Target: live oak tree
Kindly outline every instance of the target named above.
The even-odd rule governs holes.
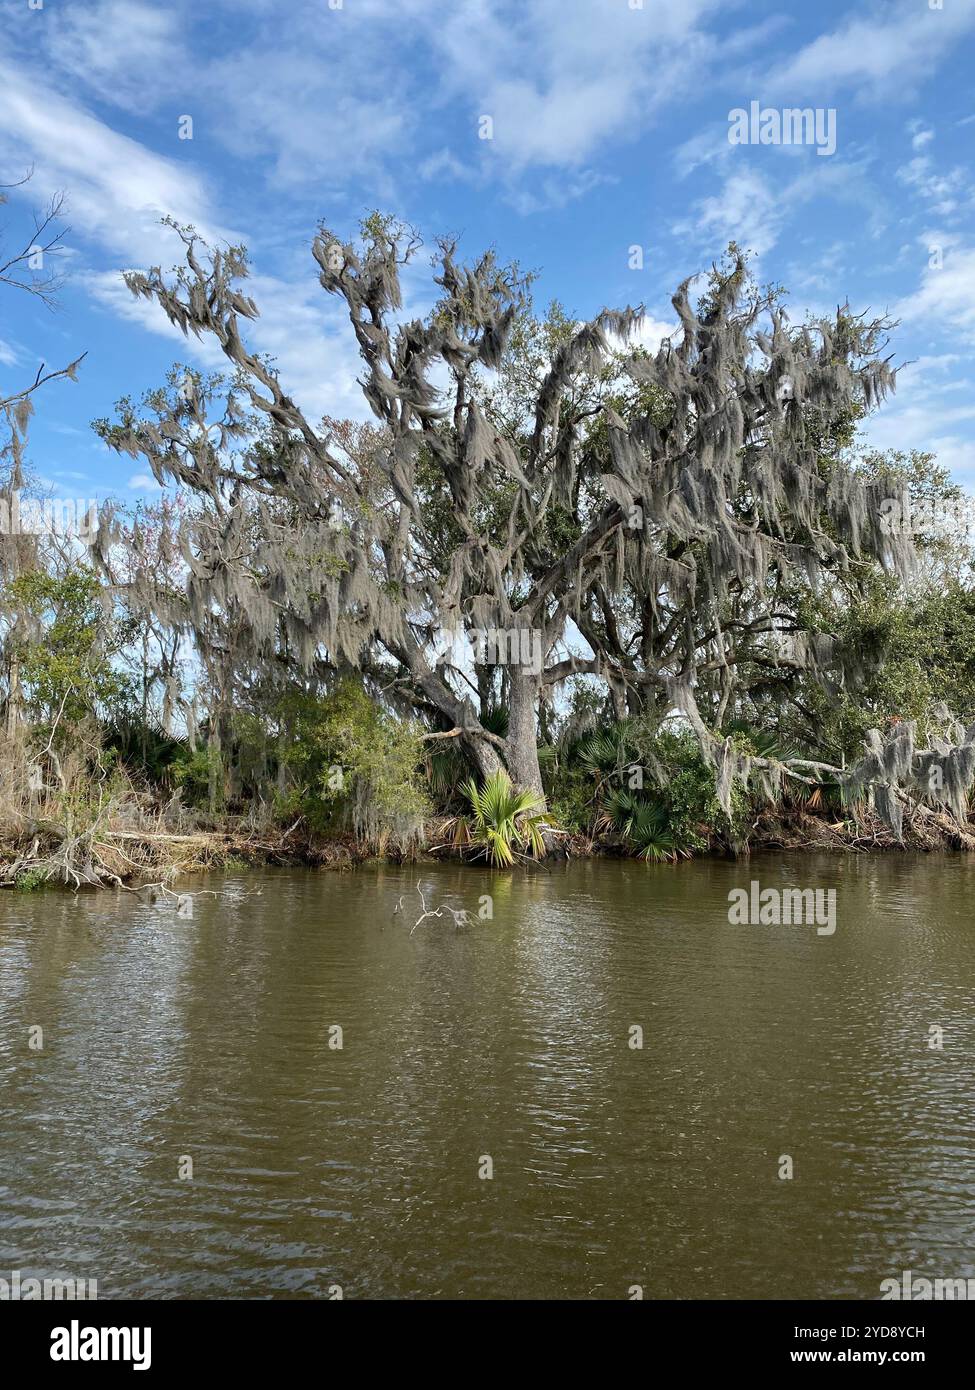
[[[354,668],[385,696],[434,720],[433,738],[458,738],[485,777],[505,765],[519,787],[540,793],[537,730],[540,705],[563,680],[580,673],[601,676],[621,709],[648,706],[683,713],[715,769],[719,795],[727,808],[734,779],[757,775],[772,793],[783,775],[809,780],[823,768],[806,760],[748,757],[719,728],[740,695],[740,670],[797,671],[833,679],[855,674],[855,655],[803,623],[801,593],[836,582],[862,564],[902,575],[911,563],[911,538],[884,525],[885,479],[853,468],[838,443],[852,418],[879,405],[896,380],[886,346],[889,324],[838,309],[835,316],[792,325],[775,289],[756,286],[735,246],[696,296],[687,280],[672,298],[679,326],[654,354],[627,345],[642,325],[641,310],[604,311],[583,325],[552,315],[542,333],[528,318],[528,278],[488,253],[471,265],[459,264],[453,242],[439,241],[433,266],[439,298],[423,320],[403,314],[400,273],[421,248],[413,230],[373,214],[355,245],[320,227],[312,249],[323,291],[344,301],[363,364],[362,389],[376,425],[356,432],[307,419],[272,364],[247,345],[246,325],[259,311],[245,291],[245,248],[209,249],[191,228],[175,226],[186,258],[170,275],[156,268],[126,276],[131,292],[156,302],[182,332],[216,339],[233,369],[226,382],[187,371],[98,429],[114,448],[145,458],[159,482],[173,481],[196,498],[183,535],[191,622],[202,632],[218,612],[236,616],[235,650],[307,670]],[[877,736],[853,779],[897,825],[906,787],[939,766],[949,772],[945,802],[956,811],[975,754],[967,736],[917,751],[902,732],[886,743]],[[477,650],[471,672],[445,637],[458,632],[499,634],[501,642]],[[506,734],[489,727],[499,670],[508,717]]]

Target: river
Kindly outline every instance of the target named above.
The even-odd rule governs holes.
[[[888,1276],[975,1277],[975,859],[959,857],[764,855],[742,862],[699,860],[676,866],[597,860],[510,874],[446,865],[229,873],[188,881],[193,917],[127,892],[0,895],[0,1271],[97,1278],[99,1297],[592,1298],[878,1298]],[[755,880],[766,886],[836,889],[836,929],[729,923],[729,892]],[[428,905],[471,909],[473,922],[419,917],[418,885]]]

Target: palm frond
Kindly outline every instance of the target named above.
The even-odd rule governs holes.
[[[511,867],[518,851],[524,848],[538,857],[545,853],[544,831],[548,824],[543,812],[544,800],[531,791],[515,789],[507,772],[499,771],[486,780],[480,788],[472,778],[463,785],[462,792],[470,804],[473,815],[473,829],[471,841],[492,863],[502,867]]]

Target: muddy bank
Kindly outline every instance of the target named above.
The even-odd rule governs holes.
[[[349,834],[330,836],[311,833],[299,823],[284,830],[256,830],[246,822],[181,834],[159,829],[91,829],[73,836],[64,826],[36,821],[0,836],[0,887],[27,890],[53,884],[72,888],[166,883],[178,877],[225,868],[304,866],[347,871],[374,859],[394,863],[458,859],[459,851],[444,841],[442,822],[428,824],[425,842],[366,843]],[[879,817],[863,811],[858,818],[838,819],[789,806],[776,806],[758,815],[749,829],[747,843],[731,846],[718,835],[711,835],[703,857],[756,854],[765,851],[828,851],[837,853],[975,851],[975,825],[961,826],[949,816],[918,805],[905,815],[902,840]],[[589,837],[583,834],[558,834],[554,858],[631,857],[631,851],[618,836]]]

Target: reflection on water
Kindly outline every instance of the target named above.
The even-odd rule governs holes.
[[[126,894],[0,896],[0,1277],[7,1269],[98,1278],[100,1297],[326,1297],[335,1284],[349,1297],[615,1297],[639,1283],[648,1297],[874,1298],[889,1274],[975,1277],[975,1155],[972,862],[964,857],[761,857],[744,864],[704,860],[676,867],[596,861],[513,875],[450,867],[379,868],[350,875],[286,871],[198,880],[192,921]],[[837,889],[837,928],[729,926],[728,891],[750,882]],[[480,894],[492,895],[494,917],[458,931],[447,914],[409,933],[418,883],[431,904],[477,907]],[[44,1028],[44,1050],[29,1049],[30,1026]],[[931,1026],[944,1028],[943,1051],[928,1047]],[[793,1158],[794,1180],[779,1180],[779,1159]],[[483,1155],[493,1159],[493,1180],[477,1177]],[[182,1156],[193,1159],[193,1180],[179,1180]],[[643,1028],[643,1050],[629,1047],[631,1026]]]

